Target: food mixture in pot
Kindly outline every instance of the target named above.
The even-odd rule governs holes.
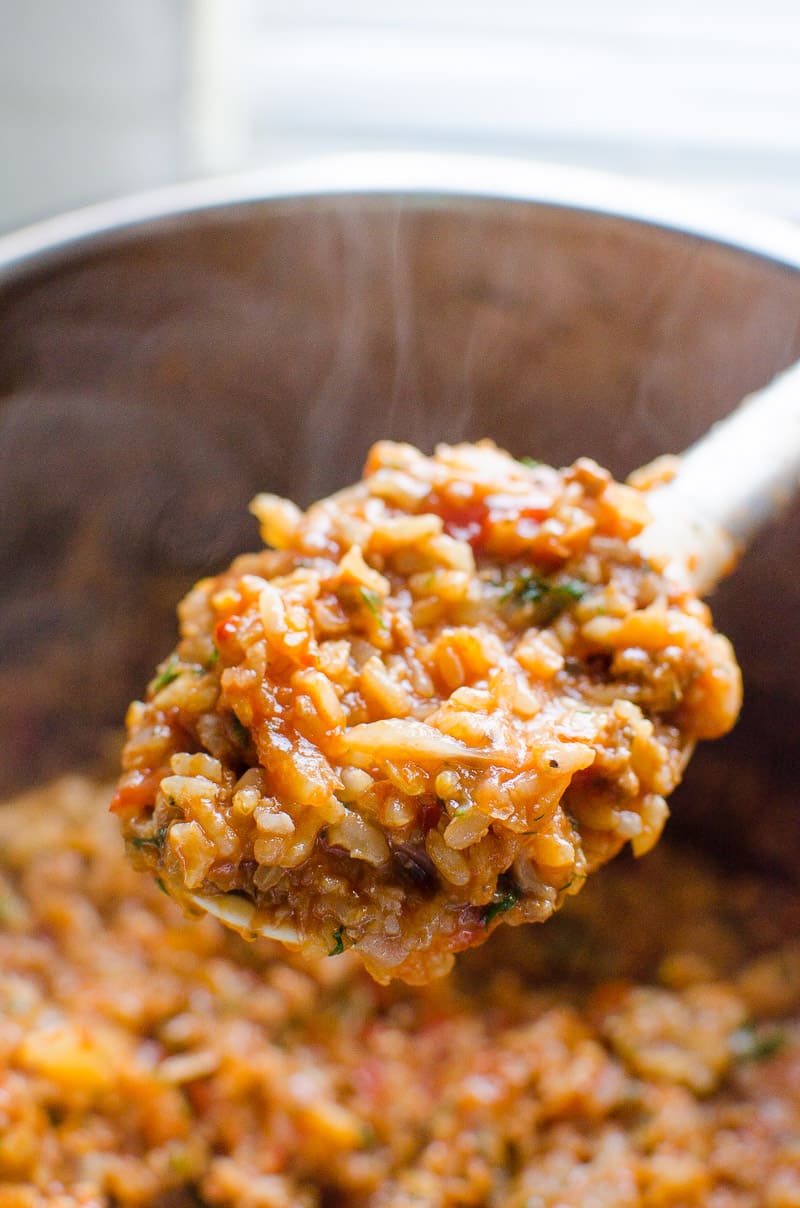
[[[795,885],[729,871],[665,840],[641,862],[620,856],[543,928],[502,929],[488,946],[462,956],[450,977],[419,987],[377,985],[350,952],[310,962],[267,940],[249,944],[208,916],[193,920],[125,860],[106,790],[73,778],[0,809],[0,1208],[199,1208],[660,1208],[795,1208],[800,1202],[800,944],[800,903]]]
[[[740,675],[729,643],[713,630],[706,605],[644,558],[634,541],[648,521],[645,491],[621,484],[588,458],[564,470],[516,460],[491,444],[441,446],[431,458],[407,445],[383,442],[371,449],[363,480],[302,512],[288,501],[262,495],[253,503],[268,548],[199,583],[180,606],[180,643],[152,680],[146,700],[130,706],[123,774],[113,801],[133,863],[156,873],[164,890],[190,909],[209,908],[248,935],[269,932],[316,958],[353,949],[376,979],[422,983],[451,969],[454,954],[482,943],[502,923],[543,922],[628,842],[639,855],[656,844],[667,816],[667,803],[696,740],[722,734],[734,723],[740,704]]]

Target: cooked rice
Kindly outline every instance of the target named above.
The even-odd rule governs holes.
[[[740,678],[730,645],[712,629],[707,606],[644,560],[632,542],[648,519],[643,495],[584,458],[564,471],[518,462],[489,443],[440,447],[430,459],[408,445],[383,442],[372,448],[363,481],[302,513],[290,502],[260,495],[253,505],[270,550],[242,557],[226,572],[198,584],[180,607],[181,641],[150,686],[146,701],[130,706],[123,774],[114,802],[134,862],[157,872],[170,893],[188,904],[232,894],[255,904],[252,919],[234,902],[245,931],[281,927],[312,956],[352,947],[376,978],[421,982],[450,969],[456,952],[479,944],[502,923],[544,921],[626,842],[640,855],[656,844],[668,814],[667,803],[696,740],[721,734],[733,724],[740,704]]]
[[[800,1201],[800,960],[800,906],[795,885],[724,872],[664,843],[643,862],[617,861],[545,927],[503,932],[486,948],[464,955],[452,977],[421,988],[378,986],[349,954],[310,963],[267,941],[249,945],[208,917],[188,921],[173,901],[128,866],[103,791],[71,778],[0,811],[0,1208],[126,1208],[141,1205],[270,1208],[758,1208],[794,1208]]]

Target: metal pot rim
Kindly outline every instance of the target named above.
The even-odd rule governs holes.
[[[296,199],[305,201],[348,196],[393,196],[441,201],[478,200],[531,203],[616,217],[713,241],[800,270],[800,228],[785,220],[734,207],[707,196],[608,174],[513,158],[465,154],[401,152],[362,152],[327,156],[247,173],[190,181],[95,204],[48,219],[0,237],[0,284],[24,273],[30,266],[60,258],[65,252],[76,253],[99,237],[124,238],[151,222],[178,218],[223,208]]]

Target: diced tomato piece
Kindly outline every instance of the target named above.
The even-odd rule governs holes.
[[[476,553],[486,546],[494,525],[511,520],[520,526],[521,534],[529,538],[535,535],[541,522],[548,516],[553,499],[545,493],[523,497],[498,496],[487,499],[459,501],[441,498],[435,494],[431,496],[429,507],[435,514],[440,515],[444,523],[445,532],[453,538],[468,542]]]
[[[136,813],[144,806],[153,804],[160,782],[164,775],[164,769],[133,769],[123,775],[110,804],[110,811],[117,814]]]
[[[215,643],[218,648],[222,646],[236,638],[238,628],[241,618],[237,615],[232,615],[220,621],[215,625],[214,637]]]
[[[468,542],[476,552],[484,544],[489,513],[486,503],[482,500],[457,501],[448,499],[444,499],[433,493],[429,503],[430,510],[442,518],[445,531],[450,537]]]

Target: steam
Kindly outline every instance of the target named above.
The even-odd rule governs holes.
[[[304,428],[303,482],[298,485],[298,494],[307,502],[347,483],[358,475],[365,450],[359,441],[354,451],[342,437],[353,433],[352,415],[357,409],[358,385],[369,363],[370,311],[373,304],[370,271],[372,260],[371,242],[356,212],[345,204],[337,205],[334,222],[325,220],[316,224],[319,263],[327,267],[324,276],[330,296],[326,303],[330,307],[332,337],[329,357],[313,395],[307,402],[307,418]],[[310,349],[310,356],[318,356],[316,349]]]
[[[680,376],[672,371],[676,358],[685,356],[684,340],[680,337],[687,321],[694,321],[702,308],[702,295],[707,293],[708,285],[705,258],[708,248],[697,242],[689,244],[664,261],[662,268],[645,286],[641,299],[641,347],[633,389],[628,409],[629,421],[620,433],[618,454],[628,460],[627,471],[633,471],[640,456],[643,438],[651,442],[655,451],[680,453],[682,449],[672,449],[674,422],[674,410],[665,408],[661,393],[664,381],[673,381]],[[676,406],[683,405],[689,417],[694,409],[692,399],[674,400]],[[682,447],[687,447],[697,433],[689,430]]]
[[[370,443],[379,438],[406,440],[430,450],[437,442],[491,435],[491,413],[475,384],[491,382],[503,324],[492,303],[501,286],[484,285],[485,260],[479,247],[462,271],[449,230],[436,220],[436,208],[401,198],[332,202],[317,227],[315,252],[322,267],[318,277],[326,283],[331,316],[328,354],[307,407],[303,480],[297,491],[306,501],[357,478]],[[501,279],[519,270],[509,246],[491,272]]]
[[[387,419],[389,429],[393,435],[401,436],[403,429],[403,415],[424,413],[421,403],[424,396],[420,381],[417,335],[417,319],[412,278],[408,210],[403,200],[399,199],[391,218],[388,264],[392,320],[394,333],[393,371]]]

